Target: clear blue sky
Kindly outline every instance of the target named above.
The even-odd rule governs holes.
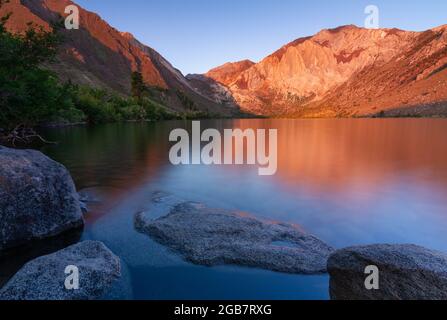
[[[322,29],[348,24],[364,25],[365,16],[364,9],[369,4],[377,5],[380,9],[381,27],[395,27],[408,30],[420,31],[447,23],[447,0],[441,0],[271,0],[95,0],[74,0],[81,6],[97,13],[118,30],[131,32],[142,42],[154,48],[184,73],[202,73],[213,67],[220,65],[226,62],[247,59],[258,61],[287,43],[297,38],[314,34]]]

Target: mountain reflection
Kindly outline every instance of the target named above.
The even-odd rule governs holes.
[[[298,206],[309,205],[305,210],[323,210],[321,206],[334,206],[329,201],[351,203],[345,214],[360,211],[352,201],[359,201],[357,205],[370,206],[368,213],[372,215],[390,211],[402,212],[405,202],[398,197],[410,197],[407,202],[412,204],[439,205],[444,202],[447,186],[447,151],[445,139],[447,132],[445,120],[404,119],[376,120],[372,119],[334,120],[211,120],[201,121],[201,129],[215,128],[222,132],[226,129],[278,129],[278,173],[271,177],[261,177],[257,175],[258,166],[174,166],[169,163],[169,133],[175,128],[183,128],[191,132],[191,121],[173,121],[158,123],[139,123],[106,125],[91,128],[85,127],[52,130],[48,133],[49,139],[60,141],[58,146],[50,146],[42,151],[68,167],[79,189],[91,188],[99,190],[104,197],[102,204],[94,209],[102,215],[108,213],[114,205],[140,189],[156,182],[169,191],[182,190],[187,200],[203,195],[211,196],[222,202],[238,204],[234,209],[264,211],[268,207],[258,205],[259,201],[273,196],[280,197],[289,204],[277,208],[289,211]],[[370,205],[385,202],[389,196],[397,199],[385,209]],[[306,194],[315,199],[310,204],[306,202]],[[441,213],[438,208],[431,213]],[[438,197],[433,203],[431,197]],[[399,206],[392,210],[391,205]]]

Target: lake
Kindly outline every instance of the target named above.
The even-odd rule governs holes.
[[[79,190],[86,190],[100,199],[86,216],[86,227],[81,238],[103,241],[123,262],[123,279],[115,297],[134,299],[328,299],[328,276],[299,276],[254,269],[226,266],[209,268],[190,264],[144,235],[136,233],[132,219],[137,212],[150,210],[151,196],[156,191],[168,192],[182,199],[201,202],[213,207],[246,211],[265,219],[299,224],[308,231],[336,248],[354,245],[381,243],[411,243],[447,252],[447,119],[363,119],[341,120],[251,120],[212,120],[200,121],[203,128],[231,129],[235,128],[278,129],[278,170],[275,176],[259,176],[257,166],[208,166],[204,165],[174,166],[169,163],[169,133],[176,128],[191,129],[191,121],[172,121],[156,123],[113,124],[93,127],[77,127],[51,130],[45,134],[48,139],[60,142],[58,146],[46,146],[43,150],[46,154],[65,165],[71,173]]]

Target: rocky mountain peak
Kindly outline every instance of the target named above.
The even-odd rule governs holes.
[[[30,21],[35,26],[40,26],[47,30],[51,30],[51,24],[64,19],[66,6],[74,4],[78,6],[80,15],[80,30],[59,30],[63,35],[64,41],[56,62],[49,66],[59,77],[63,81],[69,80],[75,83],[108,89],[124,94],[130,94],[132,72],[137,71],[141,73],[146,84],[153,89],[154,98],[176,111],[183,111],[188,109],[211,111],[218,114],[227,114],[227,110],[216,101],[209,99],[209,95],[196,91],[186,78],[155,50],[141,43],[130,32],[122,32],[111,26],[97,14],[84,9],[72,1],[66,0],[13,0],[0,8],[0,16],[5,16],[8,12],[13,13],[6,26],[13,33],[23,32],[28,29]],[[233,107],[230,112],[234,111]]]
[[[215,80],[222,84],[227,85],[231,85],[236,79],[240,73],[252,67],[255,63],[249,60],[244,60],[236,62],[230,62],[216,68],[212,69],[204,75]]]
[[[397,57],[405,58],[411,50],[423,51],[410,63],[415,65],[444,48],[447,42],[444,36],[445,25],[428,31],[425,40],[420,38],[424,33],[413,32],[396,29],[367,29],[358,27],[353,24],[332,29],[325,29],[313,36],[305,37],[294,40],[259,62],[237,74],[228,64],[211,71],[206,75],[228,86],[239,105],[247,111],[263,115],[294,114],[306,113],[307,108],[317,104],[321,104],[330,94],[362,73],[370,69],[379,69],[393,62]],[[434,68],[427,68],[415,78],[422,78],[437,70],[442,69],[445,63],[441,52],[433,62]],[[215,71],[232,69],[231,81],[223,81],[222,72]],[[401,77],[406,73],[404,65],[401,70],[397,70],[388,76],[393,79]],[[437,34],[430,37],[433,33]]]

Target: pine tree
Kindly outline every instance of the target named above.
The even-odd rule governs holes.
[[[138,99],[140,101],[142,97],[145,89],[145,83],[144,85],[143,77],[141,73],[136,71],[132,73],[131,78],[131,90],[132,96]]]

